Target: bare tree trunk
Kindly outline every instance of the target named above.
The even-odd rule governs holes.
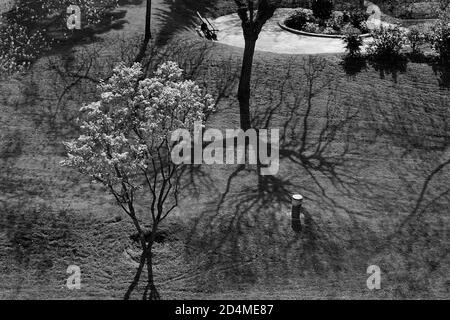
[[[152,36],[151,33],[151,23],[152,5],[152,0],[147,0],[146,11],[146,21],[145,28],[144,43],[148,43],[150,40]]]
[[[145,26],[144,39],[140,49],[134,61],[134,62],[138,62],[140,63],[143,59],[145,55],[146,50],[150,41],[152,37],[151,32],[151,22],[152,8],[152,4],[151,0],[147,0],[145,18]]]
[[[255,50],[256,42],[264,24],[273,16],[276,6],[268,0],[259,0],[257,3],[257,9],[255,13],[255,4],[253,0],[247,0],[247,2],[240,0],[235,0],[238,14],[242,22],[242,28],[245,41],[245,46],[242,67],[238,92],[238,97],[240,108],[240,115],[241,129],[246,130],[250,129],[251,125],[250,114],[250,85],[253,61]]]
[[[253,60],[257,38],[255,37],[245,36],[245,46],[240,79],[238,93],[238,99],[240,107],[240,120],[242,130],[247,130],[251,128],[250,111],[250,91],[251,79]]]

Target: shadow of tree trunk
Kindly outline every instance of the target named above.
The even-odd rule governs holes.
[[[139,265],[133,280],[129,287],[128,287],[127,291],[124,296],[124,300],[129,300],[133,291],[135,290],[139,282],[143,269],[145,265],[146,260],[145,253],[142,253],[140,259]]]

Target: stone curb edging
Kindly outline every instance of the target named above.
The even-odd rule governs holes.
[[[344,35],[333,35],[325,34],[313,33],[297,30],[286,26],[284,21],[279,21],[278,23],[281,28],[292,33],[294,33],[300,35],[315,37],[325,38],[336,39],[342,39],[346,36]],[[368,38],[372,36],[368,33],[359,35],[363,38]]]

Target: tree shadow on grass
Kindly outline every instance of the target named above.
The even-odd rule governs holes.
[[[398,82],[398,75],[407,71],[408,59],[403,56],[399,56],[394,58],[389,59],[381,58],[375,58],[369,59],[369,65],[376,70],[379,74],[381,79],[385,79],[389,75],[391,76],[393,81],[396,83]]]
[[[406,100],[397,105],[385,105],[380,103],[372,108],[373,117],[381,117],[380,121],[376,122],[377,130],[390,138],[394,147],[401,146],[403,151],[400,157],[413,159],[422,162],[421,166],[423,179],[423,185],[417,183],[418,198],[409,215],[404,218],[398,227],[398,231],[423,213],[424,208],[428,206],[427,202],[432,203],[449,194],[450,188],[442,186],[434,191],[434,195],[428,193],[433,180],[442,179],[441,174],[448,168],[450,159],[450,129],[449,125],[450,115],[448,108],[448,98],[444,95],[423,95],[419,92],[413,101]],[[407,172],[402,172],[406,169],[399,167],[398,171],[407,177]],[[389,108],[390,112],[385,111]]]
[[[6,242],[2,242],[2,250],[6,250],[4,263],[7,264],[8,274],[16,276],[16,284],[9,283],[14,289],[10,298],[18,297],[23,289],[29,289],[23,287],[26,275],[23,272],[33,272],[34,281],[42,282],[46,282],[49,276],[49,272],[62,257],[73,259],[74,252],[71,246],[76,242],[76,238],[72,231],[67,212],[54,212],[49,208],[44,206],[33,209],[27,207],[26,199],[19,205],[14,205],[8,202],[0,206],[2,213],[0,220],[0,233],[4,234]]]
[[[354,57],[348,56],[344,56],[341,65],[345,73],[351,78],[355,78],[355,76],[365,70],[370,66],[380,73],[380,79],[384,79],[388,76],[391,75],[393,82],[398,83],[398,75],[407,72],[407,68],[408,62],[423,64],[427,64],[432,67],[433,71],[438,78],[438,82],[441,89],[450,89],[450,62],[438,61],[435,56],[425,54],[420,52],[418,53],[409,53],[399,57],[390,59],[363,57],[365,56]]]
[[[424,180],[424,186],[407,176],[419,177],[421,167],[412,167],[407,155],[421,146],[429,150],[445,148],[448,132],[443,110],[436,110],[436,101],[429,97],[428,103],[417,102],[426,120],[420,135],[417,131],[417,110],[411,106],[405,109],[395,101],[390,105],[369,95],[370,99],[364,101],[375,117],[371,119],[365,109],[357,110],[344,103],[349,99],[338,95],[336,82],[322,80],[329,77],[321,61],[312,59],[306,62],[300,73],[306,77],[299,80],[304,86],[297,89],[302,93],[292,96],[291,81],[295,79],[294,70],[285,65],[286,81],[284,75],[279,77],[278,86],[261,98],[269,99],[265,106],[257,99],[258,108],[253,117],[253,126],[260,128],[281,128],[280,151],[281,172],[275,176],[260,176],[256,166],[237,166],[232,170],[227,170],[226,182],[218,188],[219,194],[208,202],[194,223],[187,241],[186,257],[192,258],[206,279],[195,284],[199,289],[215,292],[217,287],[245,290],[263,283],[288,285],[292,280],[315,274],[321,279],[350,275],[356,277],[371,264],[379,264],[392,277],[392,281],[403,281],[391,272],[400,269],[389,262],[389,256],[398,256],[400,260],[412,262],[416,253],[414,239],[420,239],[420,246],[445,247],[445,242],[439,242],[446,230],[436,230],[437,224],[425,216],[424,209],[442,213],[449,188],[442,183],[443,176],[435,180],[448,165],[448,158],[443,158],[431,172],[436,172]],[[289,214],[290,196],[296,192],[304,195],[304,205],[310,218],[309,233],[296,234],[291,230]],[[437,268],[434,274],[438,275],[445,271],[445,255],[437,260],[422,254],[420,262],[414,264],[414,269],[399,268],[406,274],[408,270],[415,270],[421,279],[425,279],[429,269]],[[422,296],[430,291],[430,286],[411,287],[397,295]],[[386,110],[373,110],[377,100]],[[410,221],[398,232],[406,216],[411,216]],[[404,197],[406,192],[420,197],[414,200]],[[437,232],[428,242],[426,233]],[[256,72],[255,83],[261,85]],[[382,247],[388,249],[379,254]],[[392,175],[385,180],[384,174]],[[432,133],[439,127],[437,135]],[[398,178],[391,174],[397,172]],[[387,167],[387,171],[378,167]]]
[[[289,66],[285,66],[288,74],[269,95],[275,99],[258,108],[257,113],[253,118],[253,126],[259,128],[281,128],[280,151],[281,172],[275,176],[260,176],[258,166],[239,165],[229,173],[225,184],[216,198],[211,200],[195,221],[188,239],[187,257],[197,256],[200,267],[211,283],[202,283],[212,290],[216,287],[253,285],[271,279],[279,283],[285,283],[309,273],[326,276],[333,273],[351,269],[355,266],[346,262],[356,247],[361,248],[368,240],[362,236],[363,232],[368,232],[358,220],[359,213],[336,199],[336,192],[350,193],[365,190],[371,187],[370,182],[352,177],[357,163],[350,158],[357,153],[356,145],[352,143],[350,131],[356,116],[351,110],[338,107],[335,103],[333,80],[323,81],[326,73],[324,60],[311,57],[305,61],[302,70],[307,82],[294,97],[288,95],[292,92]],[[289,215],[291,196],[294,192],[304,194],[307,220],[304,231],[298,235],[292,231]],[[345,212],[351,219],[343,223],[333,217],[336,211]],[[351,226],[354,239],[344,244],[343,240]],[[338,232],[337,223],[346,232]],[[362,253],[357,260],[364,260]]]
[[[450,245],[448,240],[449,228],[448,204],[450,200],[450,188],[447,182],[450,176],[450,136],[448,98],[442,91],[430,92],[428,88],[417,88],[415,93],[407,93],[399,92],[399,102],[383,100],[376,96],[370,110],[365,110],[372,118],[371,126],[379,133],[379,139],[386,137],[390,142],[388,148],[392,150],[399,149],[397,156],[390,165],[401,183],[403,189],[407,190],[403,200],[397,204],[397,209],[400,214],[386,224],[386,229],[392,230],[387,235],[385,241],[380,242],[373,260],[383,265],[389,278],[392,282],[392,289],[399,298],[416,298],[431,295],[442,295],[448,288],[443,276],[449,272],[448,249]]]
[[[354,57],[348,55],[343,58],[341,65],[345,73],[351,78],[355,78],[356,75],[365,70],[367,70],[367,62],[366,58],[362,56],[358,56]]]
[[[432,64],[432,67],[435,74],[438,78],[439,85],[442,89],[449,90],[450,90],[450,62],[438,62]]]
[[[135,275],[126,292],[123,299],[126,300],[130,300],[131,296],[138,286],[140,282],[142,273],[146,263],[146,259],[144,254],[142,254],[139,260],[139,264],[136,271]],[[144,289],[142,296],[142,300],[148,300],[153,301],[162,299],[157,288],[154,284],[150,284],[147,282]]]
[[[450,90],[450,61],[441,60],[434,55],[422,53],[421,51],[417,53],[411,53],[407,55],[408,58],[411,62],[416,63],[427,64],[432,67],[433,71],[438,78],[438,82],[441,89]]]

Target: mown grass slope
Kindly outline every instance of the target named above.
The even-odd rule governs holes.
[[[281,128],[281,166],[279,175],[258,180],[254,167],[220,166],[202,166],[185,172],[179,210],[164,226],[170,236],[156,247],[156,282],[163,298],[288,298],[448,298],[449,246],[449,125],[448,92],[439,85],[440,75],[428,64],[410,63],[404,68],[367,65],[350,77],[344,69],[339,56],[297,56],[257,53],[255,57],[252,94],[252,113],[256,128]],[[0,218],[0,298],[122,299],[134,275],[136,249],[129,237],[133,231],[131,225],[102,187],[59,165],[65,154],[62,142],[76,135],[75,117],[81,104],[95,98],[95,80],[107,74],[116,61],[131,59],[138,42],[124,29],[124,34],[50,55],[39,60],[28,73],[1,83],[0,121],[1,125]],[[207,126],[221,129],[237,127],[239,122],[238,106],[235,96],[241,53],[240,49],[205,43],[189,30],[176,32],[169,55],[184,67],[188,76],[197,80],[219,99],[217,112],[208,121]],[[297,235],[290,229],[289,210],[291,192],[305,195],[305,207],[312,221],[304,233]],[[366,268],[374,263],[382,268],[382,291],[369,291],[366,286]],[[71,291],[65,288],[67,266],[80,265],[82,273],[82,290]],[[89,77],[80,78],[65,71],[85,71],[90,66]],[[139,298],[145,282],[145,275],[133,298]]]

